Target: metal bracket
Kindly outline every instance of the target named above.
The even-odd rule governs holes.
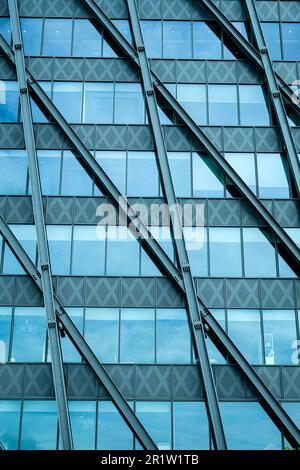
[[[56,328],[56,321],[53,320],[50,320],[47,322],[48,328]]]

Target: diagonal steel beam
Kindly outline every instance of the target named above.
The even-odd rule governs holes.
[[[63,368],[63,362],[58,324],[55,313],[51,268],[45,224],[43,209],[41,185],[36,150],[32,118],[31,106],[26,77],[25,72],[25,64],[17,1],[15,0],[8,0],[13,43],[15,54],[16,67],[23,123],[23,129],[27,154],[28,165],[32,192],[32,203],[37,236],[37,241],[41,273],[42,291],[47,321],[47,329],[49,340],[51,355],[51,362],[55,394],[58,413],[58,418],[59,428],[61,435],[63,450],[72,450],[73,446],[72,435],[69,416],[65,382]]]
[[[157,448],[155,444],[143,426],[111,377],[105,368],[95,355],[68,315],[58,297],[54,294],[54,300],[56,321],[60,324],[76,348],[92,369],[107,391],[113,402],[131,430],[144,448],[148,450],[156,450]],[[11,249],[22,266],[39,290],[43,292],[42,274],[34,264],[2,216],[0,214],[0,231]]]
[[[89,152],[76,133],[63,117],[29,71],[27,69],[27,78],[33,97],[40,106],[50,114],[75,150],[75,156],[88,173],[94,177],[96,185],[112,198],[121,213],[126,215],[129,224],[135,235],[139,233],[138,241],[152,258],[156,265],[166,274],[170,276],[180,292],[186,297],[186,293],[181,274],[162,248],[152,237],[149,231],[140,219]],[[274,422],[284,433],[288,441],[293,445],[300,446],[300,433],[296,426],[254,370],[207,309],[200,297],[198,295],[202,318],[208,330],[208,334],[218,346],[221,351],[226,351],[231,359],[239,366],[259,395],[261,402]],[[13,64],[15,65],[14,52],[0,34],[0,47]],[[120,33],[121,39],[130,47],[131,47]],[[297,246],[288,238],[293,246],[298,250]],[[105,15],[106,20],[110,21]]]
[[[214,446],[215,450],[224,450],[227,448],[225,435],[221,416],[216,388],[205,340],[205,334],[195,287],[185,243],[183,230],[168,159],[165,141],[159,115],[158,107],[154,91],[149,64],[142,33],[136,2],[135,0],[127,0],[132,30],[141,70],[142,81],[151,125],[156,149],[157,161],[161,176],[161,180],[168,206],[173,210],[169,210],[171,225],[176,251],[185,288],[187,295],[188,315],[193,334],[195,355],[200,369],[200,373],[202,377],[206,399],[206,406],[211,427]]]

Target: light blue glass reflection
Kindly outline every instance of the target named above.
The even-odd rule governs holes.
[[[109,226],[107,229],[107,250],[106,273],[108,275],[114,276],[129,275],[135,276],[139,275],[139,267],[140,251],[138,242],[129,231],[127,227],[121,226],[116,227]]]
[[[121,314],[120,345],[120,362],[143,363],[154,363],[154,309],[122,309]]]
[[[168,152],[168,159],[174,187],[175,193],[177,197],[191,197],[191,154],[188,152]]]
[[[127,184],[127,196],[133,196],[154,197],[159,195],[159,178],[156,160],[156,156],[154,152],[129,152],[128,155]]]
[[[187,318],[187,312],[183,309],[157,309],[157,362],[169,364],[172,363],[185,363],[187,364],[191,362],[191,339],[189,326]]]
[[[201,59],[221,59],[221,40],[217,35],[212,28],[215,25],[208,23],[195,21],[193,24],[193,37],[194,57]]]
[[[125,422],[112,402],[106,401],[100,401],[98,405],[98,430],[97,449],[104,450],[133,450],[133,435]],[[129,402],[130,407],[134,405]]]
[[[18,122],[19,98],[19,93],[17,83],[16,81],[8,81],[0,80],[0,122]]]
[[[144,41],[147,52],[148,57],[153,58],[162,58],[162,22],[154,20],[142,20],[141,23]]]
[[[164,58],[192,58],[192,39],[191,22],[183,21],[163,21],[163,54]]]
[[[211,276],[223,276],[227,277],[234,276],[240,277],[242,275],[241,254],[240,228],[214,227],[209,227],[210,247],[210,262]]]
[[[100,165],[110,178],[117,187],[122,194],[125,194],[126,188],[126,152],[118,151],[96,151],[96,159]]]
[[[200,227],[184,227],[184,236],[189,259],[193,276],[208,276],[208,256],[207,249],[208,251],[207,238],[207,231],[206,227]]]
[[[93,351],[102,362],[107,363],[114,363],[118,362],[119,340],[119,310],[112,308],[87,308],[85,314],[85,338]]]
[[[10,18],[6,17],[2,17],[1,19],[0,17],[0,33],[9,44],[11,43],[11,31]]]
[[[36,261],[37,251],[36,234],[35,225],[10,225],[10,227],[16,237],[31,259],[35,263]],[[25,272],[21,265],[7,244],[5,246],[3,265],[3,274],[24,274]]]
[[[254,153],[225,153],[225,157],[228,162],[254,193],[256,193],[256,181],[255,166]]]
[[[239,85],[240,116],[241,125],[252,126],[268,126],[270,122],[269,112],[267,107],[265,98],[262,87],[261,85]]]
[[[61,338],[61,343],[64,362],[69,363],[79,363],[83,360],[81,356],[67,335],[63,338]],[[66,312],[70,317],[72,321],[81,334],[83,334],[83,308],[69,307],[65,307]],[[48,352],[48,362],[50,361],[49,354],[49,349]]]
[[[18,440],[20,420],[20,414],[21,402],[16,400],[0,400],[0,411],[1,415],[0,426],[0,441],[5,450],[16,450],[18,447]]]
[[[202,156],[197,153],[192,153],[192,165],[193,187],[193,197],[224,197],[224,188],[223,184],[220,180],[214,173],[212,168],[210,168],[211,160],[207,157]]]
[[[208,85],[209,116],[209,125],[237,125],[238,121],[237,90],[236,85]]]
[[[282,60],[280,35],[279,24],[278,22],[261,22],[261,25],[263,32],[268,51],[272,60]]]
[[[69,401],[69,409],[72,432],[74,445],[74,450],[90,450],[95,449],[96,417],[96,402],[92,401]]]
[[[15,310],[14,315],[13,338],[11,360],[13,362],[45,362],[46,338],[46,326],[45,313],[43,307],[16,307]]]
[[[79,162],[71,151],[63,151],[62,170],[61,195],[92,196],[92,180],[85,170]]]
[[[295,312],[292,310],[264,310],[263,313],[264,335],[265,347],[265,360],[267,365],[282,364],[294,364],[295,366],[294,358],[296,350],[296,327]]]
[[[115,117],[114,122],[117,124],[141,124],[145,123],[145,107],[144,98],[142,90],[141,84],[137,83],[115,83]]]
[[[206,410],[205,403],[201,402],[174,402],[173,408],[174,422],[173,426],[174,440],[174,449],[179,450],[209,450],[209,428]]]
[[[71,236],[72,226],[57,226],[47,225],[47,233],[49,249],[52,270],[53,274],[60,275],[65,275],[70,273],[70,267],[71,245]]]
[[[36,18],[20,18],[24,51],[26,56],[39,56],[41,53],[42,24],[42,19]]]
[[[37,152],[38,158],[39,170],[41,179],[42,193],[44,196],[49,195],[58,195],[60,186],[60,179],[61,161],[62,159],[60,151],[44,150],[40,150]]]
[[[136,411],[137,415],[156,444],[160,450],[167,450],[171,449],[171,404],[167,402],[136,402]],[[136,441],[136,448],[140,448],[140,447]]]
[[[55,450],[57,445],[57,431],[58,427],[57,412],[57,407],[55,401],[24,401],[22,417],[21,450]]]
[[[23,150],[0,150],[0,172],[1,176],[0,181],[0,195],[21,195],[26,194],[27,168],[27,153]]]
[[[9,353],[10,333],[11,329],[12,309],[11,307],[0,307],[0,364],[7,362]],[[1,249],[1,242],[0,247]]]
[[[283,48],[284,56],[284,60],[300,60],[300,23],[282,23]]]
[[[72,19],[50,19],[45,19],[44,28],[43,55],[47,56],[65,56],[67,57],[71,55],[71,47],[72,25]]]
[[[207,106],[206,85],[190,84],[177,84],[177,98],[179,102],[194,120],[199,125],[207,124]]]
[[[289,198],[289,186],[286,172],[282,156],[278,153],[259,153],[257,156],[258,180],[259,188],[259,196],[262,198]]]
[[[83,123],[93,123],[100,124],[104,123],[108,124],[113,122],[113,83],[84,83],[84,94],[83,117]]]
[[[251,364],[261,364],[262,360],[261,327],[260,314],[259,310],[248,310],[230,309],[227,311],[228,319],[228,332],[230,337],[246,358]]]
[[[69,123],[81,123],[82,92],[82,83],[72,82],[53,82],[53,101],[58,109]]]
[[[274,247],[261,231],[257,228],[243,228],[244,253],[245,271],[245,275],[251,277],[276,277],[276,268],[275,251]]]
[[[102,53],[102,36],[89,20],[85,19],[75,19],[74,24],[74,33],[73,52],[73,56],[84,57],[101,57]]]
[[[91,276],[96,275],[104,275],[105,269],[105,240],[106,238],[105,227],[93,225],[95,226],[75,226],[73,234],[73,246],[72,269],[72,275],[87,275]]]

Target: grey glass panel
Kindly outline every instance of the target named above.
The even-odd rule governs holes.
[[[245,275],[251,277],[276,277],[276,271],[275,250],[273,246],[260,230],[257,228],[243,228],[244,250]]]
[[[107,232],[107,258],[106,273],[107,275],[116,276],[126,275],[131,276],[135,276],[139,274],[139,260],[140,256],[139,245],[133,236],[126,227],[108,227]]]
[[[84,57],[101,57],[102,53],[102,36],[89,20],[83,19],[74,19],[74,29],[73,52],[73,56]]]
[[[193,24],[193,36],[194,56],[195,58],[206,59],[221,59],[221,41],[212,29],[205,22],[201,22],[195,21]]]
[[[0,181],[0,195],[21,195],[26,193],[27,165],[27,153],[23,150],[0,150],[0,172],[1,176]]]
[[[120,362],[143,363],[154,363],[154,309],[122,309],[121,314],[121,328],[120,333],[121,337],[120,342]]]
[[[208,158],[202,156],[197,153],[193,153],[192,157],[193,189],[193,197],[224,197],[224,187],[222,183],[213,172],[213,170],[208,166],[210,162]]]
[[[20,18],[21,26],[21,30],[22,34],[24,51],[26,56],[39,56],[41,53],[41,48],[42,26],[42,19],[36,18]]]
[[[210,247],[210,262],[211,276],[223,276],[225,277],[236,276],[240,277],[242,275],[241,258],[240,228],[229,228],[209,227]]]
[[[191,23],[184,21],[164,21],[163,26],[163,54],[164,58],[188,58],[192,57],[192,40]]]
[[[96,402],[92,401],[69,401],[69,408],[71,425],[73,437],[74,447],[75,450],[90,450],[95,449],[95,445],[96,421]]]
[[[10,307],[0,307],[0,364],[7,362],[8,358],[9,351],[10,335],[11,328],[12,308]]]
[[[270,365],[277,364],[293,364],[296,346],[296,327],[295,312],[291,310],[264,310],[263,313],[264,329],[265,351],[265,356],[266,364]]]
[[[83,120],[84,123],[94,123],[99,124],[106,123],[108,124],[113,122],[113,83],[84,83],[84,97]]]
[[[72,274],[77,275],[103,275],[105,266],[105,249],[106,231],[105,227],[93,225],[95,226],[75,226],[73,236],[73,245],[72,268]]]
[[[87,308],[85,316],[85,338],[93,351],[102,362],[109,363],[114,363],[118,362],[119,326],[119,309],[107,308]]]
[[[126,152],[118,151],[100,151],[96,153],[96,159],[107,174],[123,195],[125,194],[126,182]]]
[[[14,234],[34,263],[36,262],[36,252],[37,250],[35,225],[9,225]],[[22,274],[25,272],[17,259],[6,243],[5,248],[3,266],[3,273],[8,274]]]
[[[43,53],[44,56],[71,56],[71,47],[72,25],[72,19],[45,19],[44,28]]]
[[[2,18],[0,18],[0,33],[9,44],[11,43],[11,31],[10,18],[4,17]]]
[[[133,435],[116,408],[112,402],[104,401],[100,401],[98,407],[98,432],[97,449],[104,450],[129,450],[133,449]],[[129,402],[131,406],[133,405]]]
[[[13,362],[41,362],[45,361],[46,324],[44,308],[40,307],[16,307],[14,315],[13,338],[11,360]]]
[[[184,108],[187,111],[197,124],[207,124],[207,108],[206,101],[207,103],[206,89],[206,85],[190,84],[177,84],[177,98],[180,103]]]
[[[261,198],[289,198],[289,187],[286,173],[282,158],[279,153],[265,153],[257,155],[258,176],[259,194]]]
[[[55,401],[24,401],[24,406],[22,416],[22,423],[21,446],[22,450],[56,450],[57,434],[57,409]]]
[[[256,193],[256,185],[255,164],[254,153],[225,153],[225,157],[228,162],[254,193]]]
[[[162,58],[162,22],[160,21],[142,20],[141,23],[143,34],[144,41],[147,52],[148,57],[153,58]]]
[[[0,426],[0,441],[3,446],[6,450],[16,450],[18,447],[18,438],[19,430],[20,414],[21,402],[16,400],[0,400],[0,411],[1,415]]]
[[[160,450],[167,450],[171,449],[171,408],[170,403],[164,402],[136,402],[136,411],[137,415]],[[137,442],[136,444],[136,448],[140,448]]]
[[[48,225],[47,230],[48,242],[52,269],[52,273],[58,275],[65,275],[70,273],[70,266],[71,244],[71,236],[72,226],[52,226]]]
[[[228,334],[242,353],[251,364],[261,364],[262,360],[261,327],[260,314],[259,310],[227,310],[228,320]]]
[[[92,196],[92,180],[71,151],[63,151],[62,169],[62,179],[61,194],[63,195]]]
[[[53,102],[69,123],[81,123],[82,92],[82,83],[70,82],[53,82]]]
[[[144,99],[141,86],[139,83],[115,83],[115,117],[114,122],[117,124],[145,124],[145,106]]]
[[[40,175],[41,180],[42,192],[43,196],[50,195],[59,195],[60,180],[61,158],[61,151],[41,150],[37,151]]]
[[[284,54],[284,60],[300,60],[300,23],[282,23],[283,48]]]
[[[209,116],[209,125],[238,125],[237,102],[237,92],[236,85],[208,85]]]
[[[206,227],[184,227],[184,234],[186,246],[193,276],[208,276],[208,265],[207,242],[207,232]]]
[[[18,116],[19,94],[18,89],[17,82],[13,81],[8,81],[0,80],[0,122],[18,122]]]
[[[187,318],[187,312],[183,309],[158,309],[157,312],[157,362],[169,364],[174,363],[191,363],[191,339],[189,326]]]
[[[191,197],[191,154],[188,152],[168,152],[168,159],[170,167],[173,182],[175,193],[177,197]]]
[[[156,156],[154,152],[128,152],[128,159],[127,182],[127,196],[133,196],[154,197],[159,195],[159,178],[156,160]]]
[[[268,110],[263,90],[261,85],[239,85],[240,114],[241,124],[249,126],[268,126],[270,123],[270,119]]]
[[[220,403],[220,406],[226,438],[229,449],[234,450],[264,450],[281,449],[281,436],[280,432],[262,408],[259,403],[234,402],[236,403]]]
[[[64,362],[69,363],[77,363],[81,362],[82,358],[80,354],[77,351],[75,347],[67,335],[63,338],[61,338],[61,343]],[[83,334],[83,308],[76,308],[66,307],[67,314],[69,315],[78,330]],[[48,350],[48,356],[50,355]],[[48,357],[48,361],[49,361],[49,357]]]
[[[174,402],[173,408],[174,422],[173,426],[174,440],[174,449],[183,450],[209,450],[209,429],[205,403],[201,402],[202,403],[196,402],[195,403],[189,402]]]
[[[280,60],[282,59],[281,48],[280,38],[279,23],[265,22],[261,22],[261,25],[263,32],[268,51],[272,60]]]

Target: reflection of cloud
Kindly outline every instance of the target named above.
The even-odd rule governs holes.
[[[0,104],[6,104],[6,85],[4,81],[0,80]]]
[[[6,343],[4,341],[0,341],[0,363],[5,363],[6,361]]]

